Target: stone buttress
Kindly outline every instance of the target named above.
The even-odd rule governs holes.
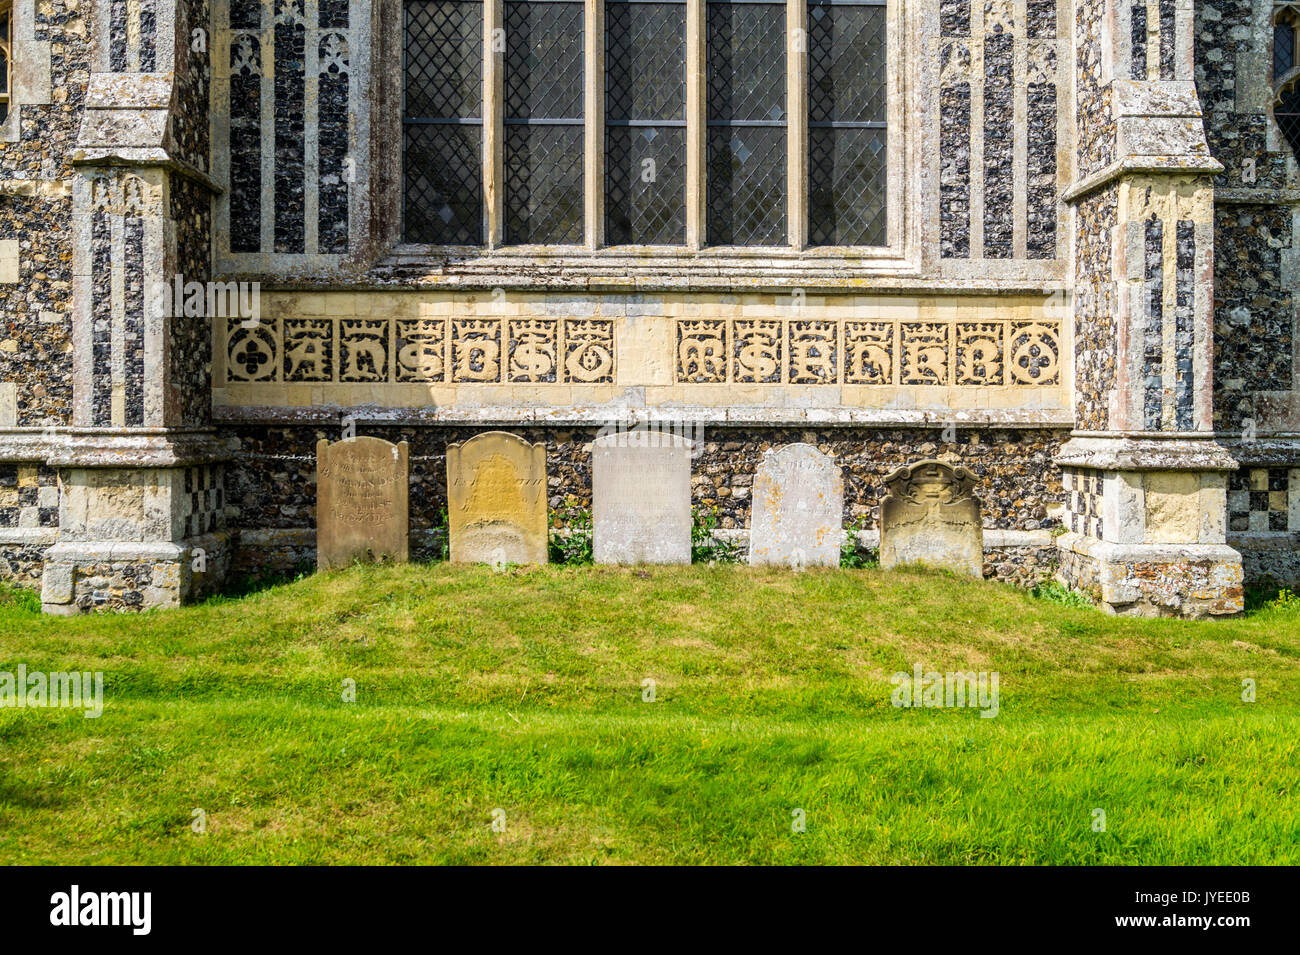
[[[1227,542],[1226,485],[1237,464],[1213,432],[1214,175],[1223,169],[1208,150],[1193,74],[1193,4],[1166,0],[1085,0],[1078,5],[1076,56],[1078,110],[1080,122],[1078,179],[1064,197],[1071,204],[1075,235],[1074,289],[1076,430],[1057,455],[1065,492],[1068,531],[1058,539],[1062,577],[1072,585],[1092,590],[1108,608],[1122,612],[1195,616],[1234,614],[1243,608],[1241,557]]]
[[[90,44],[91,70],[72,165],[72,420],[52,449],[47,463],[58,470],[61,489],[58,542],[45,553],[42,600],[47,613],[176,605],[212,590],[221,582],[231,552],[224,526],[222,445],[210,427],[210,343],[207,319],[173,307],[175,280],[204,282],[208,277],[213,185],[208,176],[206,4],[156,0],[96,3]]]

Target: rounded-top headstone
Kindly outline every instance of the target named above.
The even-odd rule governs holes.
[[[465,563],[483,563],[542,564],[548,561],[546,452],[543,443],[532,444],[512,433],[496,431],[479,434],[464,442],[447,445],[448,512],[451,561]]]
[[[795,443],[765,452],[755,477],[751,510],[750,547],[749,558],[751,565],[779,564],[798,568],[839,565],[843,517],[843,474],[833,458],[807,443]]]

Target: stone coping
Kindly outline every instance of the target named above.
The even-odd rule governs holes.
[[[1180,433],[1157,437],[1151,435],[1092,434],[1075,431],[1053,459],[1058,466],[1119,471],[1236,471],[1239,465],[1228,450],[1218,443],[1210,433],[1199,435]]]

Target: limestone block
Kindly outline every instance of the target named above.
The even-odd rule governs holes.
[[[0,284],[14,284],[20,281],[20,253],[19,240],[15,239],[0,240]]]

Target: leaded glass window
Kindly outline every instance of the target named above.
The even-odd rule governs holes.
[[[889,244],[889,0],[405,0],[403,58],[404,238],[410,242],[447,246],[488,245],[726,247],[881,247]]]
[[[1274,26],[1273,49],[1273,82],[1276,96],[1273,113],[1282,133],[1295,156],[1300,160],[1300,83],[1293,79],[1292,75],[1297,65],[1297,28],[1292,11],[1282,10]]]
[[[11,4],[7,2],[0,2],[0,85],[0,122],[7,120],[10,104],[11,83],[12,11]]]
[[[683,244],[686,232],[686,0],[610,0],[606,6],[606,154],[605,236],[607,244]]]
[[[885,36],[885,8],[883,0],[812,0],[808,8],[809,180],[809,240],[812,245],[870,246],[884,244],[886,223],[887,91]]]
[[[575,244],[584,241],[584,96],[583,3],[566,0],[505,0],[506,55],[505,60],[505,240],[510,243]]]
[[[713,245],[780,245],[786,241],[786,43],[786,4],[762,0],[709,0],[707,11],[707,174],[708,242]]]
[[[482,38],[483,4],[477,0],[409,0],[405,9],[405,233],[408,241],[447,245],[477,245],[483,242],[482,178],[483,111],[482,106]]]

